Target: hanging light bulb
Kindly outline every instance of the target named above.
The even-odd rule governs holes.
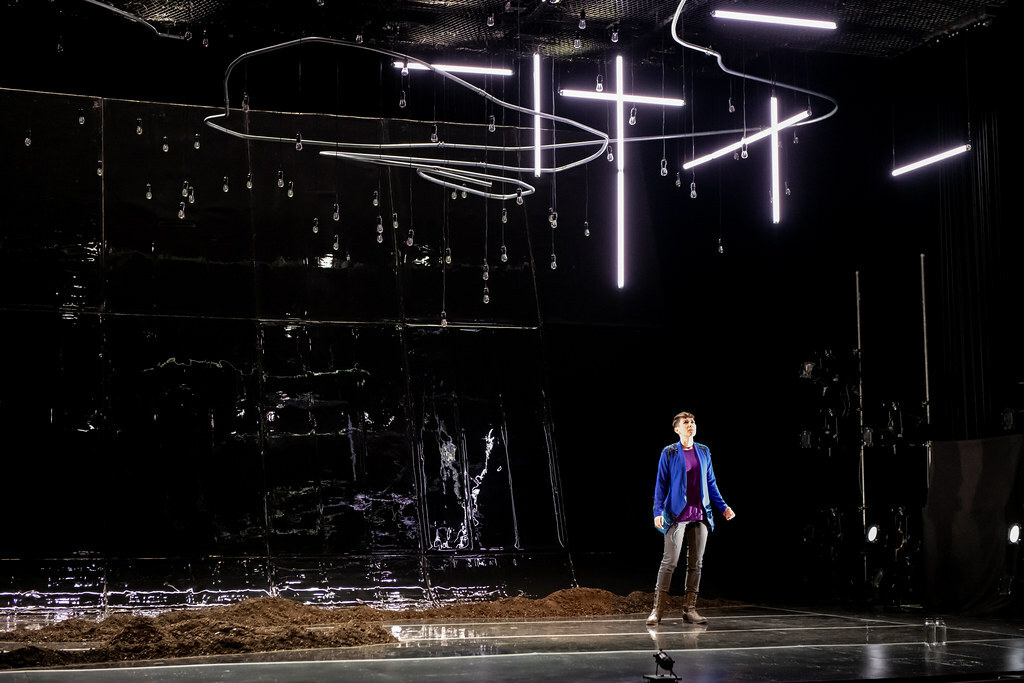
[[[516,200],[516,201],[518,205],[522,205],[524,201],[521,188],[517,188],[516,195],[517,193]]]
[[[717,250],[719,254],[724,254],[724,248],[723,241],[721,237],[718,238],[718,243]]]
[[[551,256],[550,267],[553,271],[557,269],[557,261],[556,256],[553,252]]]
[[[462,199],[463,197],[463,199],[467,198],[468,194],[466,189],[464,188],[463,188],[460,193]]]
[[[206,29],[203,30],[203,35],[202,40],[201,42],[203,47],[208,47],[209,45],[209,40],[208,38]]]
[[[223,177],[222,190],[226,194],[229,190],[229,179],[227,176]]]
[[[288,183],[287,196],[290,198],[294,197],[294,181],[289,181]]]
[[[399,107],[404,109],[407,105],[406,96],[404,89],[401,93],[401,94],[399,102]]]
[[[137,123],[135,131],[137,135],[142,135],[143,131],[142,124],[142,120],[141,118],[137,118]]]
[[[27,129],[25,134],[24,143],[26,147],[31,146],[32,142],[32,134],[31,129]]]
[[[629,120],[629,125],[636,125],[637,108],[635,106],[631,108]]]
[[[384,229],[381,215],[378,215],[377,218],[376,228],[376,232],[380,235],[383,233]]]
[[[295,149],[300,152],[303,148],[301,133],[297,133],[296,136]]]
[[[393,212],[392,217],[393,230],[394,229],[398,229],[399,225],[397,212]]]
[[[488,304],[490,300],[489,293],[489,288],[485,286],[483,290],[483,295],[482,300],[484,304]]]
[[[192,39],[192,33],[190,30],[186,30],[184,34],[184,40],[189,41]]]
[[[784,181],[785,191],[785,195],[787,196],[791,196],[791,190],[788,184],[788,181]]]
[[[196,150],[200,149],[201,144],[200,143],[200,134],[196,133],[194,139],[193,146]]]
[[[486,23],[488,27],[492,27],[495,25],[495,21],[494,14],[490,14],[487,18]]]
[[[675,182],[675,185],[677,188],[682,186],[681,177],[680,172],[677,171]]]
[[[690,187],[690,195],[691,199],[695,199],[697,196],[697,194],[695,182],[691,182]]]
[[[187,180],[183,182],[181,193],[181,197],[188,197],[190,184]]]
[[[614,154],[611,148],[612,147],[609,147],[607,153],[607,157],[606,157],[608,162],[613,162],[614,160]]]
[[[312,232],[316,235],[319,231],[319,219],[316,217],[314,217],[312,227]]]
[[[732,101],[732,100],[731,96],[728,100],[728,111],[731,115],[731,113],[735,113],[735,107]]]
[[[79,125],[84,125],[86,121],[85,113],[83,109],[78,109],[78,115],[77,120]]]
[[[185,204],[186,203],[182,202],[179,205],[178,218],[180,219],[184,219],[185,217]]]
[[[501,213],[501,221],[502,223],[506,223],[508,222],[508,218],[507,209],[503,207]]]
[[[485,258],[483,264],[482,275],[482,279],[486,282],[489,278],[489,266]]]
[[[169,142],[167,136],[163,136],[162,147],[162,151],[166,153],[167,152],[169,151]]]
[[[740,155],[742,159],[747,159],[748,157],[748,152],[746,144],[744,144],[741,150],[741,154]]]
[[[336,222],[340,221],[340,206],[337,202],[333,205],[332,220]]]
[[[550,224],[552,229],[556,229],[558,225],[558,216],[557,212],[554,212],[550,221]]]
[[[379,205],[379,193],[378,189],[373,191],[372,201],[372,205],[376,207],[377,206]]]
[[[247,175],[246,182],[246,188],[251,190],[253,187],[252,173],[248,173]]]
[[[451,199],[456,200],[458,197],[457,191],[453,188],[451,192]]]
[[[505,245],[502,245],[500,249],[500,260],[504,263],[508,261],[507,248]]]
[[[443,327],[447,327],[448,323],[448,321],[446,315],[446,311],[442,310],[441,313],[441,326]]]
[[[661,161],[660,173],[662,177],[666,177],[669,173],[668,168],[668,163],[666,158],[663,158]]]
[[[799,139],[796,130],[794,130],[793,133],[793,144],[797,144],[799,143]]]
[[[452,260],[452,256],[450,247],[445,249],[444,260],[445,264],[451,264]]]
[[[248,93],[243,93],[242,104],[242,110],[245,112],[249,111],[250,107],[250,101]]]
[[[489,118],[488,131],[491,132],[495,132],[496,128],[495,116],[491,114]]]
[[[284,174],[283,170],[279,170],[277,174],[277,185],[279,188],[283,188],[285,183],[284,178]]]
[[[356,34],[355,38],[355,42],[360,45],[363,41],[363,36],[360,32],[360,34]]]
[[[580,49],[581,47],[581,40],[579,37],[575,37],[573,43],[573,48],[576,49]]]
[[[580,10],[580,16],[578,24],[578,29],[582,30],[586,29],[586,25],[585,10]]]
[[[410,229],[407,236],[406,241],[406,245],[411,247],[414,243],[414,230]]]
[[[437,124],[434,124],[432,132],[430,138],[431,143],[437,144],[439,139],[438,136],[438,129]]]
[[[611,33],[611,42],[616,44],[619,40],[619,32],[617,29],[613,29]]]
[[[188,191],[188,200],[189,204],[195,204],[195,196],[194,187],[190,185]]]
[[[603,84],[603,76],[599,73],[596,78],[596,83],[595,88],[596,92],[603,92],[604,87]]]
[[[408,63],[403,61],[401,69],[401,75],[404,77],[409,75]]]
[[[737,150],[738,151],[734,151],[733,156],[734,160],[739,160],[739,151]]]
[[[333,243],[332,248],[334,251],[338,251],[340,247],[339,235],[335,234]]]
[[[145,197],[147,200],[151,200],[153,196],[152,189],[152,185],[148,183],[147,184],[146,186]]]

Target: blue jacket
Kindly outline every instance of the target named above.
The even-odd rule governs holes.
[[[685,459],[680,448],[681,444],[677,442],[664,448],[660,457],[654,495],[654,516],[663,515],[665,519],[664,525],[666,529],[680,516],[686,504],[686,482]],[[711,507],[712,502],[719,511],[723,512],[728,507],[718,489],[711,461],[711,453],[706,445],[695,442],[696,453],[701,469],[702,497],[706,520],[712,531],[714,526]]]

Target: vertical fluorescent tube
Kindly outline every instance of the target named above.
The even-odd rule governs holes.
[[[623,288],[625,283],[624,274],[624,212],[624,106],[623,59],[620,54],[616,59],[616,81],[617,87],[616,94],[617,116],[616,128],[617,134],[617,242],[617,284],[619,289]]]
[[[534,127],[534,177],[540,177],[541,173],[541,117],[535,114]],[[539,53],[534,53],[533,58],[533,79],[534,111],[539,114],[541,110],[540,77],[540,57]]]
[[[772,184],[771,188],[772,210],[772,217],[773,223],[779,224],[781,217],[781,203],[779,167],[778,106],[777,97],[770,97],[770,121],[772,129],[771,138],[771,142]]]

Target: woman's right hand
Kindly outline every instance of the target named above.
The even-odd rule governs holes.
[[[659,515],[654,518],[654,523],[656,527],[660,530],[664,529],[664,519],[662,515]]]

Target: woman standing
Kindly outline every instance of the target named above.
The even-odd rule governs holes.
[[[673,418],[673,429],[680,436],[680,441],[664,448],[660,457],[654,495],[654,524],[664,535],[664,550],[656,584],[654,607],[646,622],[650,626],[660,624],[673,573],[678,563],[683,543],[687,547],[685,585],[684,621],[702,625],[708,621],[696,611],[696,607],[702,564],[702,558],[709,531],[713,529],[712,502],[727,521],[733,519],[736,515],[724,500],[717,487],[708,447],[694,441],[696,426],[694,414],[682,411]]]

